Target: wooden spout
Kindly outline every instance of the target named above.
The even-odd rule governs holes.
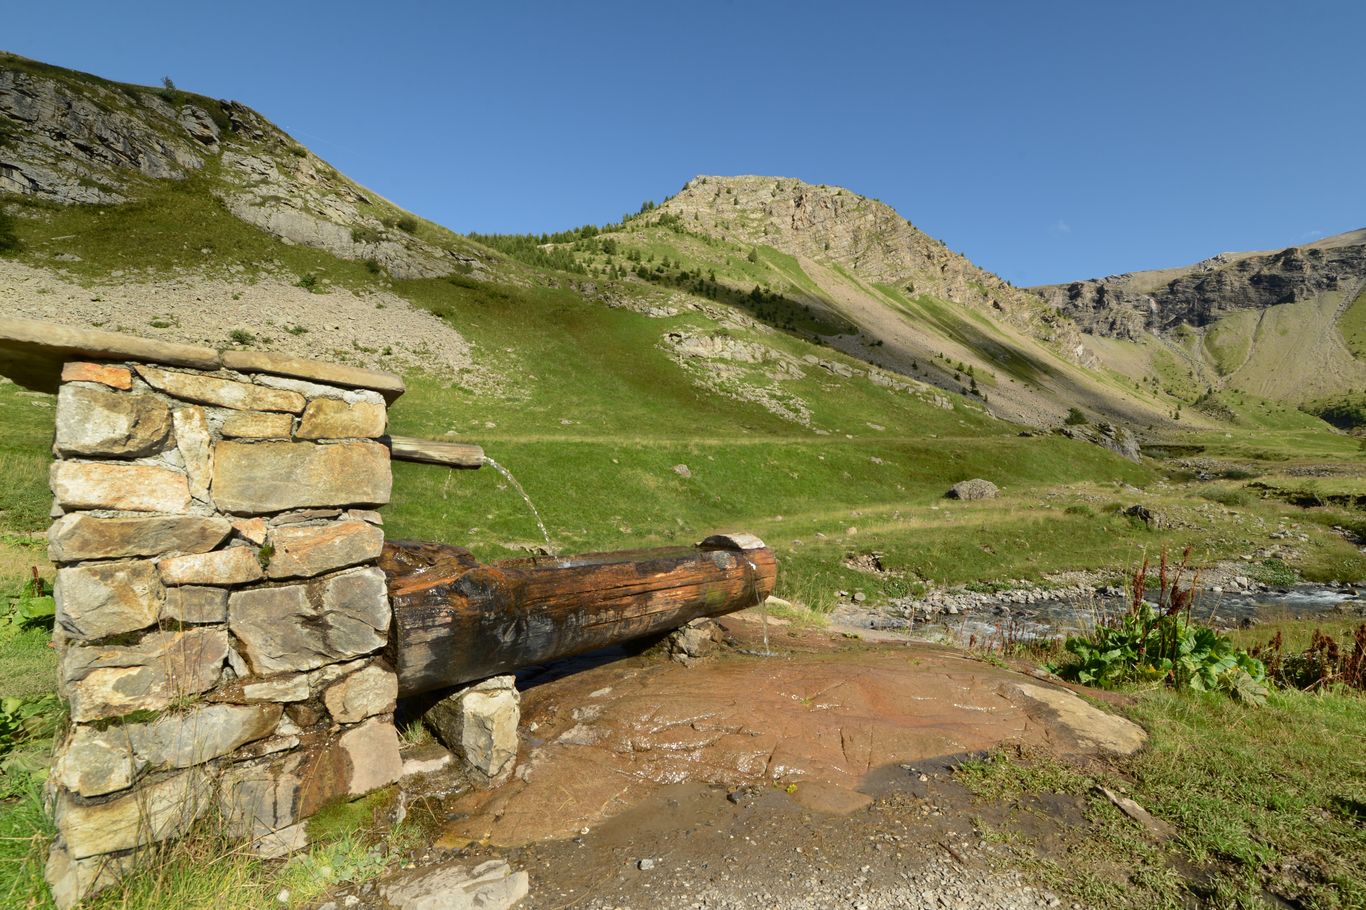
[[[464,683],[674,629],[698,617],[722,615],[762,603],[776,584],[777,561],[763,542],[749,535],[717,535],[695,546],[611,552],[562,557],[529,557],[479,565],[464,548],[417,542],[387,542],[381,564],[386,572],[394,613],[389,656],[398,673],[400,695],[407,696]]]
[[[390,436],[380,440],[388,444],[393,459],[397,460],[459,468],[478,469],[485,463],[483,448],[473,444],[427,440],[414,437]]]

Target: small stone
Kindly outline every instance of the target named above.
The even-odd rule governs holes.
[[[349,796],[359,796],[399,780],[402,775],[402,763],[398,733],[392,722],[374,718],[343,733],[337,743],[351,768],[345,791]]]
[[[681,477],[685,479],[688,479],[692,477],[692,473],[689,467],[685,464],[678,464],[673,467],[672,470]]]
[[[343,397],[348,400],[393,399],[402,394],[405,388],[402,379],[396,375],[324,361],[297,358],[273,352],[247,351],[225,351],[221,358],[226,368],[255,374],[255,382],[272,387],[296,390],[311,397],[324,396]]]
[[[45,873],[54,903],[59,910],[69,910],[82,900],[116,883],[119,879],[133,870],[139,861],[138,854],[103,855],[77,860],[57,841],[50,847]]]
[[[49,530],[49,558],[56,562],[68,562],[81,560],[196,553],[212,550],[225,539],[231,528],[226,520],[217,516],[100,517],[78,512],[65,515],[56,521]]]
[[[377,526],[382,526],[384,523],[382,515],[377,511],[373,510],[351,509],[346,512],[346,517],[350,519],[364,521]]]
[[[299,413],[305,408],[305,398],[297,392],[266,388],[258,385],[210,376],[200,373],[182,373],[139,364],[136,371],[152,386],[162,392],[183,400],[241,410]]]
[[[301,822],[268,832],[253,839],[249,847],[251,854],[264,859],[275,859],[306,848],[310,844],[306,823]],[[287,902],[289,893],[286,889],[280,893],[286,896],[282,899]]]
[[[126,391],[132,389],[132,372],[125,367],[85,362],[69,362],[64,364],[61,374],[61,382],[91,382],[98,383],[117,390]]]
[[[282,442],[249,443],[223,440],[215,449],[213,495],[219,507],[233,513],[248,515],[311,507],[334,507],[340,505],[379,505],[389,501],[392,480],[387,448],[379,443],[364,441],[329,444]]]
[[[641,871],[650,871],[654,869],[656,864],[655,860],[651,858],[643,858],[637,861],[637,868]]]
[[[178,408],[173,412],[177,448],[185,464],[191,497],[204,502],[209,502],[209,487],[212,477],[212,466],[213,456],[212,439],[205,411],[202,407],[193,406]]]
[[[368,402],[351,403],[335,398],[317,398],[309,403],[303,414],[296,437],[303,439],[373,438],[384,435],[387,419],[384,403]]]
[[[64,455],[139,457],[160,451],[165,445],[171,429],[170,412],[165,402],[149,394],[126,394],[66,384],[58,392],[55,447]]]
[[[226,438],[238,438],[257,439],[280,438],[287,439],[293,434],[294,416],[288,413],[277,413],[240,411],[229,415],[224,419],[221,429],[221,435]]]
[[[241,694],[243,699],[249,701],[259,700],[273,702],[295,702],[307,700],[310,693],[307,676],[300,674],[255,681],[248,681],[241,684]]]
[[[156,623],[165,597],[165,591],[154,565],[149,560],[93,563],[59,569],[54,592],[56,603],[56,621],[69,636],[82,639],[95,639],[144,629]]]
[[[451,765],[453,757],[449,750],[436,743],[428,743],[404,752],[402,776],[406,778],[417,775],[438,773]]]
[[[183,623],[198,624],[226,622],[227,614],[228,591],[223,588],[195,586],[174,586],[166,590],[163,614],[166,618]]]
[[[257,517],[249,519],[237,519],[232,522],[232,527],[240,535],[251,543],[259,546],[265,543],[267,536],[267,525],[263,518]]]
[[[225,828],[231,835],[256,838],[298,823],[306,811],[301,811],[302,782],[308,774],[307,764],[316,760],[317,754],[301,751],[276,756],[262,760],[231,765],[224,772],[219,786],[220,802]],[[329,791],[315,799],[313,809],[341,794]]]
[[[324,702],[334,721],[344,724],[358,722],[370,716],[392,712],[395,708],[398,691],[397,675],[383,664],[373,664],[365,668],[347,675],[327,689],[324,694]]]
[[[698,618],[671,633],[666,640],[666,646],[670,657],[681,663],[688,664],[695,660],[707,657],[715,653],[725,638],[720,626],[711,619]]]
[[[168,468],[148,465],[57,461],[50,469],[50,483],[58,504],[64,509],[105,509],[125,511],[181,513],[188,509],[191,501],[186,475]]]
[[[388,880],[380,886],[380,897],[396,910],[509,910],[525,898],[529,891],[529,877],[525,871],[514,871],[505,860],[492,860],[470,870],[454,865],[436,865]]]
[[[52,771],[54,779],[59,785],[84,797],[93,797],[119,791],[130,787],[137,773],[133,751],[130,742],[118,740],[116,732],[95,730],[85,725],[76,725],[71,737],[55,758]]]
[[[280,527],[298,524],[305,524],[339,518],[344,513],[340,509],[301,509],[281,513],[271,516],[267,522],[270,527]]]
[[[518,750],[518,725],[520,717],[520,698],[512,676],[494,678],[448,696],[429,708],[424,718],[433,729],[440,741],[460,757],[464,765],[486,782],[492,782],[511,772]]]
[[[163,582],[169,585],[235,585],[248,583],[262,579],[264,574],[255,549],[248,547],[231,547],[223,550],[168,558],[157,563]]]
[[[317,526],[300,526],[275,529],[270,536],[274,550],[266,574],[273,579],[317,576],[326,572],[374,560],[380,556],[384,541],[383,530],[366,522],[345,521]]]

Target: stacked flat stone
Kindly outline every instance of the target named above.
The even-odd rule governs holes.
[[[50,787],[58,835],[46,870],[58,905],[65,907],[116,880],[148,845],[181,835],[201,819],[244,839],[261,855],[279,855],[307,844],[304,819],[330,800],[354,797],[397,780],[402,768],[393,717],[398,681],[378,654],[387,641],[390,613],[384,576],[376,565],[384,539],[377,507],[389,500],[391,481],[384,398],[374,391],[257,372],[191,369],[136,363],[69,362],[62,370],[51,481],[55,502],[49,554],[57,565],[55,645],[60,653],[60,692],[70,707],[71,726],[57,752]]]

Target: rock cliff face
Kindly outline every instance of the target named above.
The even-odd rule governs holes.
[[[215,100],[174,90],[128,85],[43,65],[10,54],[0,54],[0,192],[39,198],[60,204],[120,204],[153,188],[156,181],[201,177],[234,215],[288,242],[319,248],[345,259],[372,260],[396,277],[437,277],[481,266],[475,255],[453,235],[417,219],[357,186],[254,111],[236,102]]]
[[[799,258],[836,263],[866,281],[890,284],[913,295],[926,294],[983,309],[994,318],[1028,330],[1031,335],[1053,344],[1068,357],[1080,357],[1075,326],[1058,316],[1035,295],[1012,286],[921,231],[886,204],[839,187],[808,184],[796,179],[761,176],[699,176],[688,182],[680,192],[644,218],[649,222],[676,215],[687,229],[741,243],[769,246]]]
[[[1183,323],[1198,328],[1241,310],[1255,310],[1310,299],[1326,292],[1346,291],[1350,303],[1366,280],[1366,230],[1301,247],[1292,247],[1273,253],[1223,254],[1189,267],[1160,273],[1134,273],[1033,289],[1068,314],[1088,333],[1136,340],[1145,331],[1165,331]]]
[[[206,111],[189,103],[177,108],[152,91],[124,91],[95,82],[78,90],[68,82],[8,66],[12,59],[0,56],[0,190],[40,197],[64,204],[124,202],[136,178],[181,179],[200,169],[218,146],[219,126]]]

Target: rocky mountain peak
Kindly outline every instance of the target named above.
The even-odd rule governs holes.
[[[742,244],[768,246],[798,258],[837,265],[865,281],[890,284],[912,295],[926,294],[978,308],[1054,345],[1069,358],[1083,358],[1074,327],[1036,296],[1016,288],[920,230],[887,204],[838,186],[816,185],[788,177],[701,175],[689,181],[682,190],[645,216],[646,221],[677,217],[686,229]]]

